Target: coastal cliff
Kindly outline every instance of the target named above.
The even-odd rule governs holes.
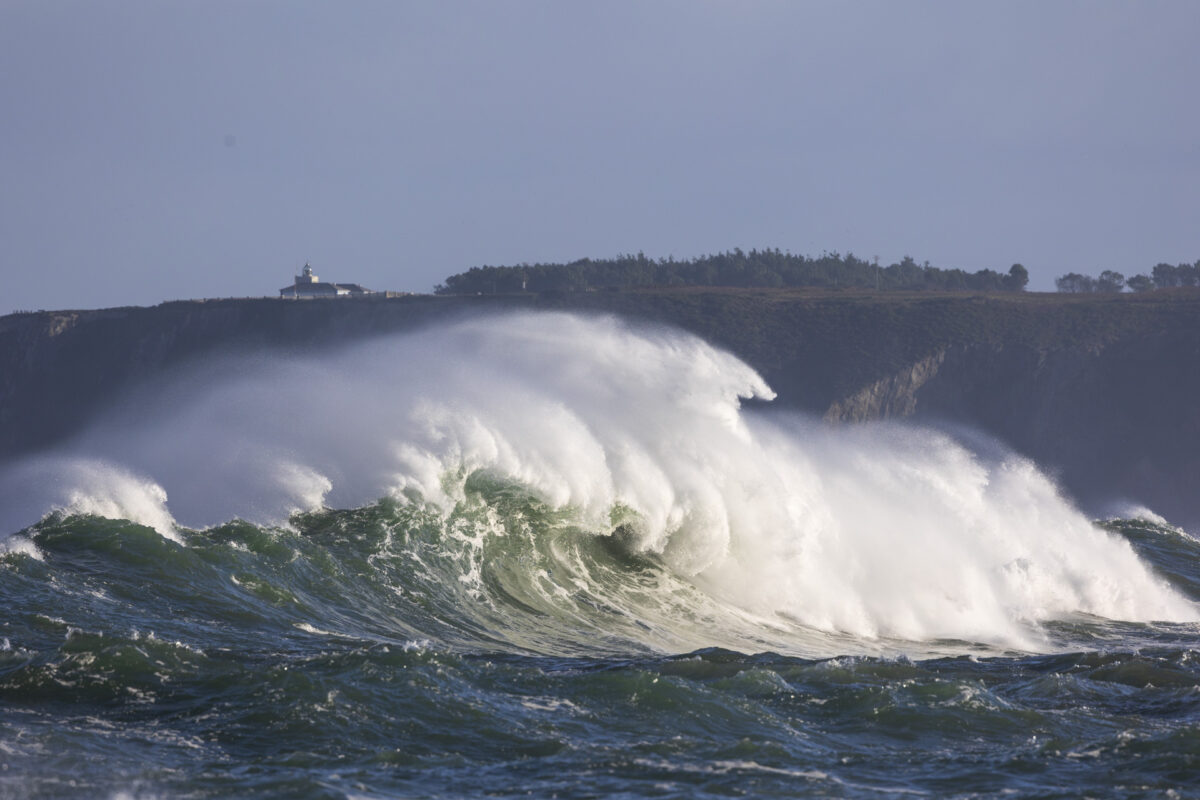
[[[639,322],[667,324],[689,330],[731,351],[756,368],[779,394],[777,403],[840,424],[903,418],[991,435],[1057,474],[1065,488],[1086,504],[1128,498],[1178,521],[1195,525],[1200,515],[1200,401],[1200,291],[1179,290],[1136,295],[945,294],[789,291],[691,288],[632,291],[294,301],[267,299],[171,302],[156,307],[26,313],[0,318],[0,461],[63,442],[138,384],[217,352],[264,353],[334,347],[352,340],[420,327],[453,317],[525,308],[616,314]]]

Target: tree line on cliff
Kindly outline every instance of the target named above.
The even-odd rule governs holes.
[[[1143,292],[1158,289],[1200,286],[1200,259],[1193,264],[1182,263],[1177,265],[1158,263],[1149,274],[1139,274],[1126,279],[1122,273],[1111,270],[1105,270],[1096,277],[1072,272],[1057,278],[1055,284],[1058,291],[1068,293],[1120,293],[1127,288],[1133,292]]]
[[[569,263],[543,263],[508,266],[479,266],[449,277],[434,289],[437,294],[501,294],[528,291],[579,291],[656,286],[797,287],[858,288],[885,290],[934,290],[1022,291],[1028,280],[1028,272],[1021,264],[1013,264],[1006,273],[985,269],[974,272],[932,267],[927,261],[919,265],[910,255],[893,264],[881,267],[877,258],[867,261],[849,253],[824,253],[816,258],[773,249],[735,250],[684,260],[647,258],[642,252],[605,259],[583,259]]]

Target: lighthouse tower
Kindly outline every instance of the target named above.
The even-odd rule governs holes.
[[[295,284],[298,286],[308,284],[315,284],[320,282],[318,276],[314,274],[310,264],[306,262],[300,275],[295,277]]]
[[[317,298],[372,295],[376,293],[357,284],[348,283],[342,284],[327,282],[322,282],[314,272],[310,264],[306,262],[300,275],[295,276],[294,284],[280,289],[280,297],[312,299]]]

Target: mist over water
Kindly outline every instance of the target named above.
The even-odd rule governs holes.
[[[1070,505],[1035,465],[996,446],[974,450],[940,432],[897,425],[833,428],[771,407],[741,408],[741,399],[774,397],[762,378],[740,360],[680,331],[632,327],[615,319],[553,314],[518,314],[456,322],[317,355],[215,361],[139,394],[68,447],[11,466],[0,478],[3,531],[18,531],[53,509],[140,522],[181,543],[188,532],[240,518],[264,525],[284,525],[294,511],[365,507],[383,498],[446,520],[478,499],[470,487],[481,477],[517,488],[576,528],[663,569],[661,593],[617,585],[608,599],[624,616],[646,622],[637,644],[668,652],[705,645],[833,655],[848,649],[844,637],[917,643],[954,639],[1033,651],[1054,648],[1041,623],[1090,615],[1118,621],[1196,621],[1198,609],[1144,563],[1126,540],[1099,528]],[[485,540],[512,536],[513,525],[493,507],[474,518],[475,568]],[[550,604],[573,588],[558,578],[531,585],[529,602]],[[574,587],[597,594],[594,573],[559,554]],[[470,568],[456,578],[473,581]]]

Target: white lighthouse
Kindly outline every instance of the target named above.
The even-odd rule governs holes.
[[[320,282],[318,277],[314,274],[310,264],[306,262],[300,275],[295,277],[295,285],[299,286],[307,284],[316,284]]]
[[[371,295],[376,293],[357,284],[347,283],[346,284],[322,282],[314,272],[310,264],[306,262],[300,275],[295,276],[293,285],[285,287],[280,290],[280,297],[300,299],[324,298]]]

